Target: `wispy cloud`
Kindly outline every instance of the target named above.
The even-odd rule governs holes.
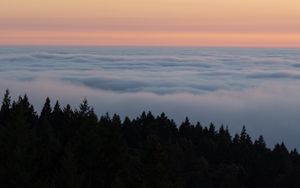
[[[284,78],[293,79],[300,79],[300,72],[294,72],[296,71],[290,72],[266,72],[268,71],[260,73],[254,73],[246,76],[249,78],[260,79],[286,79]]]

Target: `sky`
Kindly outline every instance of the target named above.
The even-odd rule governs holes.
[[[152,46],[230,46],[253,47],[300,47],[300,0],[253,0],[249,1],[233,0],[109,0],[53,0],[49,1],[33,0],[0,0],[0,45],[91,45]]]

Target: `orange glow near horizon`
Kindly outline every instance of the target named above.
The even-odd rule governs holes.
[[[0,5],[0,45],[130,45],[173,46],[213,46],[288,47],[300,47],[300,0],[252,0],[247,2],[238,0],[125,0],[54,0],[50,1],[30,0],[1,0]]]

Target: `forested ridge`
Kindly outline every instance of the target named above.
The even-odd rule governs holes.
[[[12,101],[9,92],[6,91],[2,103],[0,114],[0,187],[7,188],[97,188],[209,188],[251,188],[264,187],[268,188],[277,187],[300,188],[300,157],[296,150],[289,151],[283,143],[277,144],[272,148],[267,148],[262,135],[256,141],[249,136],[244,127],[239,134],[232,136],[227,128],[223,126],[217,129],[213,124],[204,127],[199,123],[193,124],[186,118],[181,125],[177,125],[163,113],[157,117],[149,112],[144,112],[138,117],[134,119],[127,118],[123,120],[117,115],[104,115],[98,118],[85,99],[77,109],[73,109],[68,105],[62,108],[57,101],[52,107],[48,97],[39,115],[26,96],[20,96],[18,100]]]

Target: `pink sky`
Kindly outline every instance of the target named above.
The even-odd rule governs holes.
[[[274,47],[300,47],[300,0],[253,0],[249,1],[231,0],[128,0],[54,0],[50,1],[30,0],[2,0],[0,4],[0,44],[27,45],[48,45],[130,45],[181,46],[240,46],[263,47],[267,46]]]

